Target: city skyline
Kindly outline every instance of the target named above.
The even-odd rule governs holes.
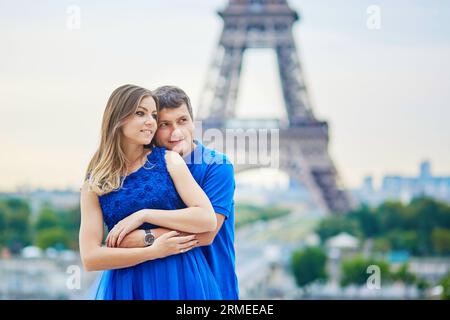
[[[0,33],[4,39],[0,64],[0,138],[4,151],[0,159],[0,166],[3,170],[0,191],[7,191],[23,185],[48,188],[76,187],[80,185],[87,162],[97,146],[103,109],[112,90],[123,83],[133,83],[152,88],[165,84],[175,84],[185,89],[191,97],[195,110],[206,76],[206,72],[223,24],[215,13],[226,1],[192,1],[188,3],[178,0],[163,2],[134,1],[127,3],[48,1],[40,4],[30,1],[0,2]],[[425,5],[419,1],[376,1],[381,10],[381,29],[372,31],[366,27],[367,9],[372,1],[348,1],[338,5],[330,1],[296,0],[289,3],[303,17],[293,30],[314,111],[317,117],[330,122],[330,152],[346,186],[350,188],[360,185],[365,175],[371,175],[378,179],[392,171],[405,175],[416,174],[417,163],[425,159],[432,161],[436,175],[448,175],[450,171],[450,151],[445,146],[450,139],[450,114],[448,85],[450,81],[450,63],[447,58],[450,54],[450,5],[444,1],[433,1]],[[252,50],[244,59],[242,86],[238,100],[238,115],[245,117],[257,116],[269,118],[283,115],[283,102],[272,52]],[[67,7],[78,5],[81,15],[80,30],[67,29]]]

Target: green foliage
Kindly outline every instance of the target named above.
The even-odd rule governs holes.
[[[381,233],[387,233],[393,230],[398,229],[410,229],[404,223],[409,220],[409,216],[407,212],[407,208],[400,202],[396,201],[387,201],[382,204],[376,209],[376,214],[381,224],[379,224]]]
[[[387,253],[388,252],[392,249],[390,241],[386,238],[382,237],[374,238],[372,250],[375,252]]]
[[[436,252],[440,254],[450,254],[450,229],[436,228],[434,228],[431,235],[432,243],[435,252]]]
[[[296,282],[299,287],[304,287],[316,281],[321,280],[326,280],[327,278],[326,270],[325,270],[327,258],[325,252],[321,248],[317,247],[311,247],[305,249],[301,251],[296,251],[292,254],[291,259],[291,269],[294,275]]]
[[[411,214],[414,218],[413,225],[418,235],[418,244],[417,253],[421,255],[427,255],[437,253],[433,248],[432,237],[432,232],[434,228],[439,228],[450,229],[450,207],[446,204],[440,202],[427,197],[414,199],[410,204],[409,207]]]
[[[406,250],[410,252],[415,252],[418,245],[418,237],[416,232],[412,231],[392,230],[385,236],[390,244],[390,250]]]
[[[54,227],[45,229],[38,231],[36,238],[36,245],[42,249],[46,249],[50,247],[67,248],[69,245],[70,240],[67,234],[63,228],[59,227]]]
[[[370,277],[370,273],[368,273],[368,267],[372,265],[377,265],[380,269],[380,276],[382,282],[389,281],[391,280],[391,275],[389,269],[389,265],[386,261],[371,259],[366,259],[362,257],[357,257],[344,260],[341,265],[341,274],[342,272],[341,285],[346,286],[351,284],[362,285],[366,284],[369,277]]]
[[[76,208],[65,210],[56,210],[48,204],[44,205],[37,214],[34,224],[31,220],[31,212],[27,201],[19,199],[10,198],[0,200],[0,247],[7,247],[14,254],[18,254],[23,247],[33,244],[43,248],[56,245],[61,248],[78,249],[78,236],[80,221],[80,209]]]
[[[422,291],[423,291],[429,288],[430,287],[430,283],[424,279],[418,278],[417,277],[416,284],[418,289]]]
[[[0,201],[0,230],[3,230],[0,234],[0,245],[8,247],[12,253],[18,253],[24,247],[31,244],[30,223],[30,209],[28,204],[26,201],[19,199],[11,198],[9,199],[4,199]]]
[[[35,231],[39,231],[56,227],[60,224],[60,218],[57,214],[51,207],[49,204],[45,204],[41,209],[38,214],[36,223],[35,224]]]
[[[320,238],[323,243],[329,238],[334,236],[342,232],[348,233],[354,236],[358,236],[361,235],[361,229],[357,221],[352,220],[345,216],[331,216],[322,220],[319,225],[316,231]]]
[[[79,244],[79,231],[81,220],[80,208],[78,207],[65,211],[61,216],[61,225],[68,235],[70,240],[67,247],[73,250],[78,250]]]
[[[240,204],[235,206],[235,227],[238,228],[248,224],[253,223],[259,221],[266,221],[284,216],[290,213],[291,211],[290,209],[278,207],[261,207],[249,204]]]
[[[412,254],[419,256],[432,255],[450,255],[450,206],[428,197],[414,198],[407,206],[397,201],[387,201],[377,207],[372,209],[364,205],[357,209],[350,212],[346,215],[326,218],[319,225],[317,232],[323,241],[341,232],[347,232],[365,239],[370,238],[374,239],[373,248],[376,251],[386,252],[390,250],[406,250]]]
[[[450,300],[450,273],[449,273],[441,280],[440,284],[443,288],[443,291],[441,295],[441,299],[446,300]]]
[[[367,237],[374,237],[380,233],[380,221],[379,217],[374,210],[365,205],[364,205],[359,208],[353,211],[348,214],[348,219],[356,221],[360,228],[362,233]]]
[[[397,271],[392,273],[392,279],[395,281],[400,281],[406,284],[412,284],[417,283],[417,279],[415,275],[408,270],[408,264],[404,263]]]
[[[396,271],[391,271],[390,265],[386,261],[370,258],[366,259],[360,256],[344,260],[341,265],[342,278],[341,279],[341,285],[346,286],[351,284],[362,285],[366,284],[372,273],[368,273],[368,266],[373,265],[378,266],[380,271],[380,279],[382,283],[388,283],[394,281],[398,281],[407,284],[417,284],[420,290],[426,287],[426,283],[422,282],[412,273],[408,269],[408,264],[404,264]]]
[[[61,210],[57,211],[49,205],[45,205],[40,211],[35,225],[36,235],[36,241],[40,236],[42,239],[42,231],[53,230],[57,228],[64,230],[66,240],[62,242],[66,248],[77,250],[78,248],[78,238],[80,222],[80,208],[75,208],[67,210]],[[45,240],[48,232],[44,232]],[[49,234],[58,234],[53,231]],[[43,243],[38,241],[37,241],[37,243]]]
[[[7,225],[6,208],[0,202],[0,249],[5,243],[5,233],[7,229]]]

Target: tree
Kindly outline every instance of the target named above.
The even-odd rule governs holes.
[[[72,209],[67,210],[61,213],[61,225],[68,235],[69,241],[68,247],[74,250],[78,250],[79,244],[79,231],[81,220],[80,208],[77,207]]]
[[[327,239],[336,235],[342,232],[348,233],[354,236],[360,236],[362,232],[361,231],[359,225],[357,221],[351,220],[344,216],[332,216],[322,220],[316,230],[317,233],[321,239],[323,244]]]
[[[426,211],[429,215],[433,215],[434,218],[436,218],[438,224],[447,223],[444,227],[450,227],[450,210],[450,206],[446,203],[427,196],[415,197],[410,203],[408,207],[423,209],[420,211]]]
[[[441,285],[443,289],[443,291],[441,295],[441,299],[446,300],[450,300],[450,273],[448,273],[440,282]]]
[[[418,237],[417,253],[423,255],[428,255],[433,253],[432,231],[435,227],[450,229],[450,213],[450,209],[448,205],[440,202],[428,197],[420,197],[412,200],[409,207],[414,217],[414,230],[416,230]]]
[[[378,266],[380,269],[380,280],[388,281],[392,278],[389,270],[389,266],[386,262],[373,259],[365,259],[362,257],[356,257],[350,259],[344,260],[341,265],[342,276],[341,281],[341,286],[346,286],[351,284],[362,285],[366,284],[368,279],[370,275],[368,272],[368,267],[372,265]]]
[[[7,220],[6,213],[6,209],[3,203],[0,203],[0,249],[5,243],[5,234],[7,225],[6,224],[6,218]]]
[[[433,248],[436,253],[443,254],[450,254],[450,229],[438,228],[434,228],[432,232],[431,238],[432,240]]]
[[[294,275],[296,282],[299,287],[304,287],[316,281],[321,280],[327,280],[327,274],[325,269],[326,265],[327,258],[325,252],[321,248],[317,247],[311,247],[305,249],[301,251],[295,251],[291,258],[291,269]]]
[[[376,209],[376,213],[380,220],[380,232],[386,233],[392,230],[399,229],[405,229],[406,225],[405,224],[405,217],[409,216],[407,212],[406,213],[407,208],[400,202],[396,201],[387,201],[382,204]]]
[[[55,241],[48,241],[49,234],[53,237],[59,238],[63,243],[65,247],[75,250],[78,250],[78,238],[80,222],[80,208],[76,207],[71,209],[63,209],[56,210],[49,204],[45,204],[40,210],[37,217],[36,222],[34,225],[36,233],[36,244],[41,247],[48,247],[47,242],[51,243]],[[61,238],[54,229],[63,230],[65,234],[64,238]],[[42,231],[53,230],[50,232],[42,232]]]
[[[372,250],[375,252],[381,252],[386,253],[392,249],[391,243],[387,238],[383,236],[384,237],[378,237],[374,239],[373,244]]]
[[[49,204],[45,204],[40,210],[37,216],[37,219],[35,225],[35,230],[38,231],[53,228],[61,225],[60,217],[57,214]]]
[[[380,224],[380,232],[376,239],[377,247],[383,249],[404,249],[416,255],[448,254],[448,232],[450,232],[450,206],[444,203],[428,197],[420,197],[413,199],[406,207],[399,202],[387,201],[379,206],[375,211],[378,216]],[[380,240],[381,239],[387,239],[387,243]]]
[[[417,282],[417,279],[415,275],[408,270],[408,264],[406,263],[399,268],[396,272],[392,273],[392,279],[395,281],[400,281],[406,284],[413,284]]]
[[[31,212],[28,203],[24,200],[13,198],[4,201],[2,205],[1,205],[4,218],[4,224],[3,241],[13,254],[19,253],[22,248],[30,244],[31,244],[30,223],[30,218]]]
[[[60,227],[52,227],[54,228],[45,229],[38,231],[36,237],[36,245],[42,249],[46,249],[50,247],[62,247],[67,248],[70,240],[64,229]]]
[[[418,244],[418,237],[415,231],[406,231],[396,229],[398,230],[393,230],[388,233],[386,237],[390,243],[391,249],[398,250],[405,250],[409,252],[416,252]]]
[[[380,230],[380,223],[379,218],[373,210],[366,205],[364,205],[359,208],[350,212],[348,215],[348,218],[357,221],[364,236],[370,238],[375,236],[379,234]]]

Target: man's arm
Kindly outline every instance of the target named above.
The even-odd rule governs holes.
[[[212,204],[208,197],[192,176],[186,164],[179,154],[171,151],[166,151],[165,158],[168,171],[172,179],[177,192],[187,208],[175,210],[166,210],[142,209],[145,223],[146,222],[172,229],[193,233],[199,233],[213,231],[217,228],[217,223]]]
[[[233,202],[235,186],[234,175],[234,170],[232,165],[224,155],[224,157],[219,163],[212,164],[208,171],[205,181],[202,186],[202,188],[211,202],[215,212],[217,223],[215,230],[207,232],[197,233],[197,238],[200,243],[196,246],[206,246],[211,244],[223,224],[225,219],[233,212]],[[129,234],[122,240],[121,247],[127,247],[144,246],[143,237],[144,239],[144,230],[138,230]],[[162,228],[151,229],[156,238],[162,234],[171,231],[170,229]],[[161,214],[169,213],[169,210]]]
[[[209,232],[208,232],[197,234],[196,239],[200,242],[195,246],[197,247],[202,246],[206,246],[211,245],[220,229],[222,226],[225,219],[225,216],[221,214],[216,213],[217,221],[217,226],[216,230]]]
[[[139,229],[132,232],[125,237],[120,244],[119,248],[130,248],[145,247],[144,239],[145,235],[145,231]],[[216,230],[210,232],[198,233],[196,238],[199,242],[196,246],[207,246],[211,244],[214,240],[222,225],[225,219],[224,215],[216,213],[217,221],[217,226]],[[156,239],[162,235],[169,232],[174,231],[169,229],[163,228],[156,228],[151,230]],[[188,233],[180,233],[179,237],[189,235]]]
[[[84,268],[87,271],[105,270],[123,268],[136,265],[146,261],[164,257],[168,255],[172,255],[180,250],[169,250],[172,248],[178,249],[177,245],[178,241],[169,241],[175,245],[168,245],[168,240],[164,241],[163,245],[159,244],[155,246],[147,248],[141,248],[137,247],[127,250],[123,249],[102,247],[103,229],[103,216],[98,197],[94,192],[90,191],[86,181],[82,187],[80,199],[81,219],[79,235],[79,243],[81,260]]]

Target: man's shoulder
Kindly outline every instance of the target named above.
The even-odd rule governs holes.
[[[232,164],[228,156],[225,154],[214,149],[209,149],[211,148],[204,147],[203,152],[204,159],[207,165],[214,165],[227,164],[232,166]]]
[[[197,150],[201,152],[195,152],[193,161],[196,163],[200,163],[208,167],[218,167],[216,166],[225,167],[231,166],[232,167],[234,166],[227,155],[214,149],[207,147],[200,143],[199,144],[200,148]],[[220,166],[221,165],[229,165],[227,166]]]
[[[232,198],[225,197],[224,199],[233,200],[233,193],[235,188],[235,184],[234,169],[233,164],[230,160],[227,155],[223,153],[213,149],[209,148],[203,146],[203,164],[205,175],[205,183],[209,180],[209,186],[214,188],[215,191],[219,190],[222,194],[222,198],[224,193],[228,195]],[[207,193],[209,197],[208,192],[204,189]]]

